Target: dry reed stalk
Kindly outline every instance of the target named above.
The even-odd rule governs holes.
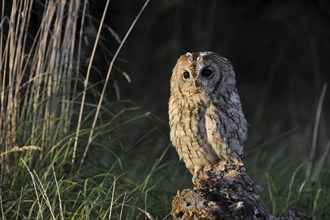
[[[6,18],[4,8],[6,1],[2,1],[2,6],[0,27],[0,131],[1,165],[5,164],[8,153],[29,150],[26,148],[18,149],[17,145],[38,146],[48,147],[69,131],[72,112],[72,99],[74,92],[71,87],[71,79],[78,78],[79,66],[75,65],[77,59],[74,55],[76,46],[76,27],[79,20],[80,1],[48,0],[43,6],[42,19],[38,30],[31,45],[27,45],[27,40],[31,37],[29,32],[30,19],[34,0],[14,0],[7,2],[11,7],[10,16]]]
[[[5,152],[0,153],[0,157],[2,157],[8,154],[16,152],[32,151],[34,151],[39,150],[37,151],[42,151],[42,148],[41,147],[30,145],[32,146],[23,146],[21,147],[17,146],[13,147],[9,150]]]
[[[107,11],[110,0],[107,0],[106,6],[105,6],[102,17],[100,22],[98,31],[96,37],[88,66],[88,67],[85,80],[84,81],[84,88],[80,108],[78,121],[76,133],[74,145],[73,149],[72,164],[76,163],[75,162],[76,153],[78,144],[78,140],[80,133],[82,118],[85,102],[87,90],[88,88],[88,82],[95,54],[96,50],[100,37],[100,35],[104,21],[105,16]]]
[[[93,139],[94,131],[96,124],[100,111],[103,101],[108,82],[111,74],[114,63],[116,60],[122,48],[131,32],[144,10],[148,4],[150,0],[146,0],[144,4],[137,15],[132,23],[129,28],[120,44],[113,57],[110,63],[106,77],[105,81],[99,100],[91,129],[89,134],[88,141],[83,154],[82,158],[80,162],[80,168],[84,162],[86,156],[90,145]],[[105,15],[106,14],[102,15],[105,16]]]

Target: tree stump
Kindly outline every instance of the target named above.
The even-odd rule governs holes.
[[[208,165],[199,171],[195,184],[194,189],[185,189],[177,193],[172,202],[172,213],[173,219],[181,220],[188,219],[201,219],[210,220],[221,219],[226,220],[232,219],[285,220],[299,220],[310,219],[298,211],[290,209],[285,217],[280,218],[272,215],[269,210],[260,199],[259,195],[261,188],[254,183],[246,173],[244,166],[240,166],[229,162],[211,165]]]

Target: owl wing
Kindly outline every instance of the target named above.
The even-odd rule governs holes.
[[[235,158],[243,156],[243,144],[247,137],[247,123],[244,115],[242,109],[239,97],[236,90],[234,90],[229,97],[221,97],[215,100],[207,111],[206,114],[206,122],[208,142],[210,143],[214,151],[220,159],[228,159],[229,156]]]

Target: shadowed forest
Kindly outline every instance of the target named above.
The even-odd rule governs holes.
[[[169,139],[168,113],[169,83],[172,70],[179,56],[187,52],[202,51],[215,51],[230,60],[236,73],[238,91],[249,126],[248,139],[245,145],[245,161],[247,172],[255,182],[263,188],[261,197],[271,211],[278,216],[283,215],[291,207],[301,210],[313,219],[330,219],[330,156],[330,91],[330,2],[326,0],[300,0],[286,1],[264,0],[194,0],[134,0],[86,0],[82,1],[36,0],[11,1],[3,0],[0,7],[0,156],[1,177],[0,182],[0,215],[4,219],[170,219],[171,201],[177,190],[192,186],[191,175],[180,161]]]

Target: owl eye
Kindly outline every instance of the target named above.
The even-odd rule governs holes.
[[[202,70],[201,75],[201,76],[205,78],[209,78],[213,73],[213,71],[211,70],[212,69],[206,68]]]
[[[186,70],[183,74],[183,77],[186,79],[190,78],[190,73],[187,71]]]

